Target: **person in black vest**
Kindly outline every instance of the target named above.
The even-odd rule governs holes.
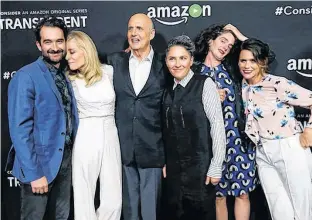
[[[216,87],[212,79],[202,75],[196,74],[190,69],[193,63],[193,56],[195,49],[195,45],[188,36],[183,35],[174,38],[168,43],[168,47],[166,51],[166,63],[168,68],[174,79],[173,87],[169,87],[165,90],[163,98],[163,123],[164,127],[163,134],[165,146],[166,164],[166,168],[164,174],[166,178],[166,188],[168,207],[168,219],[173,220],[187,220],[191,219],[202,220],[215,219],[215,191],[214,187],[220,180],[222,172],[222,165],[225,155],[226,139],[220,98]]]
[[[165,71],[164,58],[155,52],[150,44],[155,35],[155,30],[151,20],[146,14],[135,14],[130,19],[128,23],[128,31],[127,35],[131,53],[119,52],[112,54],[107,57],[108,64],[112,65],[114,69],[113,82],[116,95],[116,103],[115,116],[120,142],[123,167],[123,216],[124,220],[156,220],[158,214],[162,174],[162,170],[165,161],[162,135],[161,112],[161,107],[162,97],[168,73]]]

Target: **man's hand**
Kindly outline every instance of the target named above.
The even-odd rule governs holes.
[[[231,30],[235,35],[238,39],[238,40],[242,41],[246,41],[244,40],[249,39],[243,35],[235,26],[231,24],[228,24],[222,29],[227,30]]]
[[[41,178],[31,182],[32,192],[34,193],[43,194],[48,192],[48,182],[45,176],[41,177]]]
[[[163,177],[166,178],[166,164],[163,168],[162,173],[163,171]]]
[[[306,127],[303,132],[304,133],[300,134],[300,137],[299,138],[301,146],[304,148],[312,147],[312,128],[308,128]]]
[[[221,102],[223,102],[224,101],[226,97],[226,93],[225,89],[218,89],[218,91],[220,98]]]
[[[208,185],[210,183],[215,186],[216,185],[220,182],[220,178],[215,178],[207,176],[206,179],[206,180],[205,184]]]

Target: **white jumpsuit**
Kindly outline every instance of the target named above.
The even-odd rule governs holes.
[[[121,163],[120,148],[117,130],[114,117],[115,109],[115,94],[113,86],[113,67],[108,65],[102,65],[103,74],[102,80],[86,88],[84,79],[76,79],[72,83],[79,114],[79,125],[77,135],[74,143],[72,164],[73,166],[73,182],[74,198],[75,220],[120,220],[122,200],[122,182]],[[100,180],[100,207],[95,211],[94,202],[97,180],[99,176]]]

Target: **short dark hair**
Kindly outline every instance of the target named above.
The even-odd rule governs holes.
[[[253,55],[257,63],[261,65],[264,71],[264,72],[268,73],[269,69],[268,68],[270,54],[270,50],[269,45],[257,39],[253,38],[250,38],[246,40],[241,44],[240,50],[246,50],[250,51]]]
[[[45,17],[39,21],[35,29],[36,42],[37,40],[40,44],[41,37],[40,32],[43,26],[50,27],[55,27],[59,28],[63,31],[65,40],[67,39],[68,33],[68,29],[63,20],[59,18],[52,16],[47,16]]]
[[[195,49],[195,45],[191,39],[187,36],[185,35],[181,35],[176,37],[175,37],[168,42],[168,45],[166,51],[166,57],[168,52],[172,46],[181,46],[185,48],[189,53],[192,58],[194,55]]]
[[[241,50],[247,50],[251,52],[257,62],[263,62],[267,60],[268,60],[270,48],[269,49],[269,45],[257,39],[253,38],[250,38],[246,40],[241,44]]]
[[[249,38],[243,42],[240,48],[240,51],[245,50],[247,50],[251,52],[254,57],[256,61],[262,68],[265,73],[268,73],[269,71],[269,63],[272,62],[272,58],[274,61],[275,57],[275,53],[271,52],[269,45],[255,38]]]

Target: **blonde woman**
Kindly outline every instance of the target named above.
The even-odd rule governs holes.
[[[99,60],[96,48],[91,38],[83,32],[79,31],[73,31],[68,35],[67,44],[67,53],[66,58],[68,62],[68,76],[72,83],[75,97],[76,97],[79,116],[79,126],[73,150],[73,179],[75,220],[119,220],[121,215],[122,191],[122,182],[120,150],[119,140],[114,118],[115,100],[115,94],[113,86],[113,70],[112,66],[106,65],[102,65]],[[100,178],[100,206],[95,212],[94,201],[97,179]]]

